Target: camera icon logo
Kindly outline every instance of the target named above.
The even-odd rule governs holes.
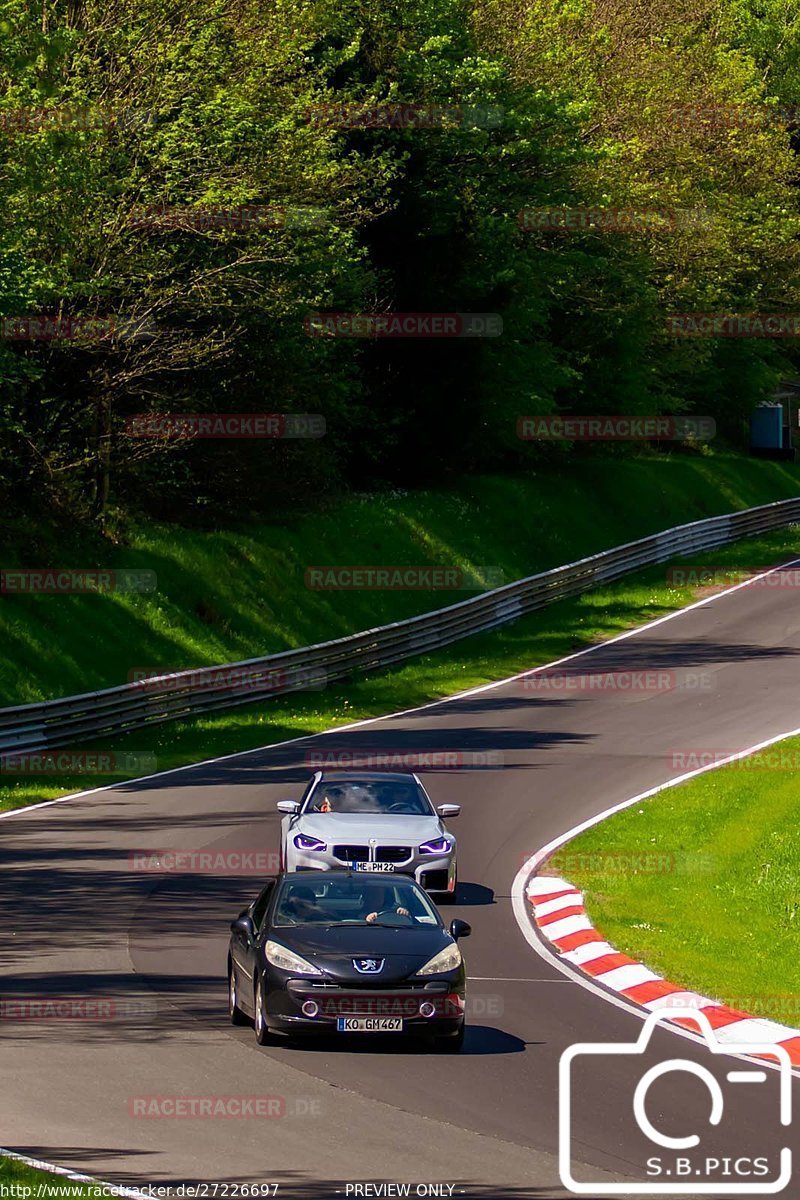
[[[562,1053],[559,1066],[559,1170],[563,1185],[576,1194],[596,1197],[604,1195],[756,1195],[775,1194],[785,1189],[792,1179],[792,1151],[787,1145],[780,1149],[779,1169],[771,1172],[767,1158],[710,1158],[699,1151],[693,1159],[687,1153],[701,1146],[701,1137],[695,1132],[680,1137],[666,1135],[649,1119],[646,1108],[648,1090],[657,1080],[674,1071],[692,1075],[704,1082],[711,1098],[710,1126],[720,1126],[725,1109],[725,1099],[718,1078],[706,1067],[686,1058],[673,1058],[657,1063],[642,1074],[633,1093],[633,1112],[639,1130],[649,1142],[668,1154],[647,1159],[647,1178],[634,1182],[581,1181],[574,1179],[572,1166],[573,1080],[573,1060],[586,1056],[643,1056],[658,1024],[678,1018],[694,1021],[713,1055],[763,1057],[778,1061],[779,1121],[784,1128],[792,1122],[791,1097],[792,1071],[791,1057],[785,1047],[775,1043],[751,1043],[721,1044],[715,1036],[707,1016],[701,1012],[687,1013],[686,1008],[663,1008],[648,1015],[638,1040],[630,1043],[577,1043]],[[726,1078],[731,1085],[767,1083],[767,1071],[754,1068],[727,1071]],[[724,1162],[727,1172],[718,1178],[713,1177]],[[776,1179],[763,1179],[765,1174],[777,1174]],[[732,1182],[730,1165],[735,1163],[734,1177]]]

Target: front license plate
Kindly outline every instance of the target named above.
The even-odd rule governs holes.
[[[357,871],[388,873],[394,872],[395,868],[395,864],[384,862],[357,862],[352,864],[353,869]]]
[[[403,1018],[371,1017],[337,1017],[337,1031],[346,1033],[355,1032],[374,1032],[378,1033],[391,1032],[402,1032],[403,1026]]]

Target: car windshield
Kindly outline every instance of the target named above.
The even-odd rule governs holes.
[[[362,925],[372,924],[394,927],[430,927],[442,924],[426,894],[410,879],[396,880],[389,884],[371,879],[358,878],[330,879],[321,878],[309,879],[309,872],[299,877],[285,878],[277,899],[272,925],[277,926],[291,926],[312,924],[333,926],[353,924]]]
[[[432,808],[425,794],[414,780],[407,781],[351,781],[335,782],[321,781],[310,797],[306,809],[308,813],[331,812],[343,814],[377,814],[427,816],[432,815]]]

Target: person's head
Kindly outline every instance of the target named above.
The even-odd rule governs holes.
[[[293,888],[292,892],[287,901],[286,907],[289,913],[293,915],[304,915],[311,911],[316,911],[317,905],[317,899],[312,887],[305,885],[298,885]]]
[[[366,912],[381,912],[395,907],[394,889],[385,885],[379,885],[373,884],[366,890],[364,898],[364,907]]]

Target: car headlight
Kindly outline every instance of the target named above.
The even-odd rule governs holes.
[[[294,839],[294,844],[298,849],[308,851],[326,851],[326,843],[312,836],[303,834],[298,834]]]
[[[452,844],[448,838],[444,837],[430,840],[420,845],[419,849],[421,853],[435,854],[438,853],[446,853],[451,850]]]
[[[434,975],[451,971],[459,967],[462,962],[462,956],[458,947],[455,943],[446,947],[430,959],[416,974],[420,976]]]
[[[308,975],[321,975],[322,973],[319,969],[309,962],[282,945],[269,939],[265,944],[264,951],[267,960],[274,966],[283,971]]]

